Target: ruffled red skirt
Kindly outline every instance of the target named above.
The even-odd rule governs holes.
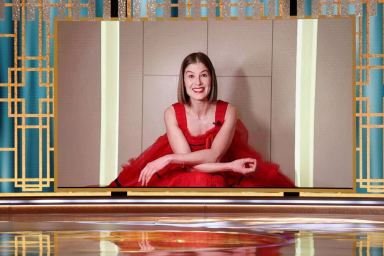
[[[276,188],[289,188],[294,187],[293,182],[279,171],[278,165],[271,163],[265,162],[261,157],[248,143],[248,131],[240,120],[237,124],[235,134],[231,145],[221,162],[228,162],[242,158],[255,158],[257,161],[257,168],[255,172],[244,175],[230,171],[226,171],[211,173],[202,172],[191,167],[186,167],[176,164],[171,164],[161,170],[153,176],[148,184],[148,187],[240,187],[261,188],[265,187]],[[173,153],[166,135],[161,135],[155,142],[155,143],[142,153],[138,158],[130,160],[122,169],[117,179],[110,184],[110,187],[143,187],[138,181],[141,170],[150,162],[155,160],[162,156]]]

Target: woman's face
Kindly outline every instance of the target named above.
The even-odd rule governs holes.
[[[184,83],[186,88],[186,92],[190,99],[199,100],[207,100],[211,89],[211,76],[207,67],[201,62],[196,62],[198,63],[191,64],[187,66],[184,72]]]

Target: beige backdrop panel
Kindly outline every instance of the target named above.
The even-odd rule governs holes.
[[[177,101],[177,93],[176,95],[178,76],[144,76],[143,119],[143,151],[149,146],[161,135],[165,133],[164,116],[164,110],[171,105]]]
[[[219,98],[227,101],[234,105],[238,109],[239,117],[247,127],[249,134],[249,142],[266,160],[270,160],[270,132],[271,80],[269,77],[218,77],[219,89]]]
[[[318,25],[317,65],[316,86],[315,114],[316,126],[315,124],[314,176],[314,187],[353,187],[352,176],[353,172],[352,165],[353,161],[352,152],[352,144],[353,138],[352,129],[353,125],[352,104],[353,95],[352,78],[353,67],[352,66],[352,44],[354,36],[352,32],[353,23],[351,19],[320,19]]]
[[[271,76],[272,50],[272,20],[260,20],[256,21],[209,21],[208,38],[208,53],[214,64],[218,76]]]
[[[101,42],[100,37],[101,27],[99,22],[58,22],[58,32],[57,34],[59,42],[57,51],[58,67],[57,79],[58,91],[58,115],[56,118],[58,129],[58,144],[55,146],[58,153],[58,168],[57,172],[58,186],[67,186],[71,187],[82,186],[95,185],[99,184],[100,132],[101,122],[100,118],[101,100],[101,75],[100,77]],[[81,58],[78,56],[87,56]]]
[[[175,22],[169,21],[164,22],[144,22],[144,75],[178,75],[179,73],[180,65],[185,56],[186,56],[190,53],[198,51],[207,52],[207,23],[203,21],[179,21]]]
[[[119,154],[118,161],[119,167],[129,159],[138,155],[142,149],[142,130],[143,126],[142,121],[142,111],[143,97],[142,93],[143,75],[143,22],[120,22],[120,76],[119,99]]]
[[[273,24],[273,40],[272,91],[271,130],[271,160],[280,165],[282,172],[295,181],[295,98],[296,76],[297,20],[276,20]]]

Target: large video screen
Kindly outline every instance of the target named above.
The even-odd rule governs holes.
[[[57,34],[55,77],[55,129],[56,135],[55,154],[56,189],[68,189],[150,188],[238,188],[319,189],[354,189],[354,132],[353,115],[354,111],[353,86],[355,24],[353,18],[339,18],[260,20],[142,21],[132,22],[106,21],[56,21]],[[206,64],[200,69],[196,63],[180,71],[184,57],[197,52],[205,53],[212,62],[217,82],[217,98],[205,105],[206,101],[192,97],[194,103],[178,103],[178,87],[180,78],[187,87],[186,79],[198,77],[200,84],[207,75],[212,89],[213,73]],[[206,157],[205,153],[210,154],[212,148],[221,150],[217,159]],[[230,110],[235,113],[237,121],[229,128]],[[200,116],[196,115],[199,106],[211,106]],[[166,126],[166,109],[171,117]],[[231,131],[224,135],[227,128]]]

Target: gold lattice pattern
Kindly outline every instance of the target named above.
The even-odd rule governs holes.
[[[371,166],[372,162],[371,158],[372,154],[371,149],[371,132],[375,129],[379,129],[383,132],[384,124],[378,124],[371,119],[377,118],[384,118],[384,114],[371,111],[372,100],[364,94],[364,87],[372,86],[379,81],[371,81],[371,72],[374,70],[378,71],[382,73],[384,69],[384,65],[377,65],[377,60],[384,58],[383,52],[375,54],[371,48],[371,41],[373,32],[371,32],[371,19],[360,16],[358,19],[358,26],[356,34],[357,55],[358,57],[356,65],[356,88],[356,102],[357,108],[356,113],[358,132],[357,130],[358,138],[357,137],[356,158],[358,172],[356,180],[360,187],[366,189],[368,192],[379,193],[384,191],[384,179],[380,178],[372,178]],[[381,41],[384,42],[384,35],[383,31],[380,31],[383,38]],[[384,15],[382,15],[381,23],[384,24]],[[363,25],[365,30],[363,35]],[[384,49],[382,44],[380,49]]]
[[[54,247],[53,240],[49,233],[37,232],[19,232],[13,233],[0,233],[0,237],[4,239],[0,242],[0,247],[2,252],[7,253],[6,255],[49,255],[53,254],[54,250],[53,245]]]
[[[0,98],[0,106],[6,106],[8,113],[8,118],[12,120],[14,129],[12,135],[14,148],[0,148],[0,154],[9,152],[13,159],[13,175],[7,175],[0,177],[0,183],[13,183],[15,188],[20,188],[23,192],[34,191],[41,191],[45,188],[52,188],[54,179],[51,175],[53,150],[53,135],[52,131],[53,119],[53,90],[54,70],[51,56],[53,51],[55,36],[52,23],[53,11],[57,11],[57,16],[72,19],[88,18],[95,19],[95,0],[89,0],[87,4],[77,0],[59,0],[52,3],[48,0],[14,0],[10,3],[0,0],[0,19],[4,19],[6,11],[12,10],[13,33],[0,33],[0,40],[11,40],[13,44],[13,67],[8,67],[7,83],[0,83],[0,89],[7,88],[7,97]],[[312,0],[312,14],[314,18],[320,15],[348,15],[348,6],[353,6],[357,17],[356,44],[357,48],[356,73],[356,104],[359,110],[356,114],[358,137],[356,143],[357,182],[361,188],[365,188],[369,192],[384,192],[384,178],[374,179],[371,175],[371,161],[370,136],[372,128],[383,130],[384,124],[373,124],[369,120],[374,117],[384,117],[384,113],[375,113],[370,111],[371,100],[363,94],[363,87],[371,86],[370,75],[371,70],[384,70],[384,66],[371,64],[373,59],[384,58],[384,53],[373,53],[370,48],[371,32],[370,18],[363,19],[364,6],[368,16],[377,15],[377,3],[383,4],[384,0],[367,0],[361,1],[339,0]],[[118,0],[119,6],[118,13],[120,19],[124,20],[141,19],[162,19],[170,17],[171,7],[178,7],[180,17],[175,19],[186,19],[200,18],[200,8],[208,8],[208,17],[216,17],[217,13],[222,17],[234,17],[231,8],[237,9],[236,15],[241,18],[260,18],[289,17],[289,0],[280,1],[276,7],[274,0],[268,1],[266,6],[258,1],[251,1],[241,0],[234,2],[229,0],[213,1],[201,1],[191,0],[181,1],[177,4],[172,4],[170,0],[165,0],[161,3],[151,0],[145,2],[128,0],[129,1]],[[43,90],[45,96],[38,99],[38,113],[28,113],[25,98],[20,90],[37,85],[29,83],[27,77],[33,75],[38,75],[38,89]],[[38,133],[38,166],[37,175],[30,177],[27,168],[28,146],[27,133],[32,131]],[[38,54],[34,56],[27,54],[27,25],[30,20],[38,21],[37,43],[38,47]],[[103,19],[111,19],[110,0],[103,0]],[[306,0],[297,0],[298,17],[304,17]],[[246,7],[253,7],[253,12],[245,17],[245,11]],[[155,12],[159,9],[163,10],[163,16],[159,18]],[[142,8],[146,9],[146,17],[141,16]],[[11,170],[0,170],[2,175]],[[87,15],[80,15],[85,10]],[[268,8],[268,14],[263,13]],[[366,29],[363,34],[363,24]],[[363,104],[366,109],[363,113]],[[272,12],[276,8],[277,13]]]
[[[23,3],[21,9],[21,21],[13,20],[14,34],[0,34],[0,40],[4,37],[12,39],[14,49],[13,56],[14,60],[13,67],[8,68],[8,78],[7,83],[1,83],[0,87],[7,87],[8,93],[8,98],[0,98],[0,102],[7,104],[8,116],[13,122],[14,130],[12,135],[14,139],[14,148],[0,148],[1,152],[12,152],[14,167],[14,173],[13,178],[1,178],[0,182],[13,182],[15,188],[20,188],[24,191],[42,191],[44,187],[52,187],[53,177],[50,176],[51,162],[51,153],[53,150],[51,143],[52,138],[50,132],[53,119],[53,65],[50,61],[51,47],[51,41],[54,37],[50,30],[50,23],[49,19],[43,22],[43,13],[41,8],[38,9],[38,43],[38,56],[27,56],[27,49],[26,29],[27,23],[25,17],[28,12]],[[20,95],[21,89],[33,86],[27,83],[27,77],[38,75],[38,87],[45,90],[45,97],[38,98],[38,113],[28,113],[26,109],[26,99]],[[38,177],[28,177],[27,172],[27,157],[28,153],[26,149],[28,144],[26,133],[29,131],[37,131],[39,143],[38,154]],[[14,4],[5,4],[5,8],[10,6],[14,9]],[[21,38],[18,34],[18,26],[20,28]],[[45,54],[43,54],[43,44],[45,44]],[[43,37],[43,28],[45,28],[46,33]],[[44,154],[46,161],[42,162]]]

